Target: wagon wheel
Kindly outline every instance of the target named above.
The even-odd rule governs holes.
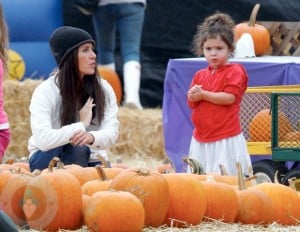
[[[256,182],[258,183],[269,182],[274,182],[275,178],[280,183],[282,183],[284,177],[288,171],[288,169],[284,164],[283,162],[277,162],[270,160],[267,159],[263,160],[257,161],[252,164],[254,174],[257,176]]]
[[[289,179],[295,178],[298,179],[300,178],[300,168],[298,167],[294,168],[293,168],[289,170],[283,179],[282,184],[287,185],[288,187],[289,183]]]

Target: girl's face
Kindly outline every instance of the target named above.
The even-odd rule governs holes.
[[[222,65],[227,63],[230,52],[228,45],[218,36],[219,37],[214,38],[210,38],[206,40],[203,44],[203,51],[205,58],[211,67],[217,68]]]
[[[78,54],[78,61],[79,71],[82,78],[85,75],[91,75],[95,74],[95,69],[97,64],[96,61],[96,55],[94,51],[93,50],[93,44],[91,43],[87,43],[80,46],[79,45]]]

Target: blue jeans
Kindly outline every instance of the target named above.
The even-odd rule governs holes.
[[[94,25],[97,43],[97,62],[104,65],[106,64],[115,63],[114,58],[115,47],[116,41],[116,33],[119,32],[120,42],[121,56],[124,63],[132,60],[136,61],[140,61],[140,50],[141,38],[143,26],[144,21],[145,9],[143,5],[139,3],[123,3],[121,4],[110,4],[103,6],[99,6],[95,12],[93,17],[93,21]]]
[[[87,146],[73,146],[70,144],[68,144],[63,146],[59,147],[46,151],[40,151],[40,150],[36,152],[31,156],[29,160],[30,170],[33,171],[37,169],[41,170],[47,168],[49,164],[49,163],[55,156],[59,158],[65,165],[72,164],[77,164],[84,167],[87,167],[91,151],[90,150]]]

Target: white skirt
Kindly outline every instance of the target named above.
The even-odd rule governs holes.
[[[248,175],[250,170],[252,170],[252,166],[250,156],[248,152],[246,141],[242,133],[239,134],[239,135],[224,139],[213,142],[204,142],[206,143],[199,142],[192,136],[189,153],[189,157],[194,159],[198,161],[203,167],[206,173],[212,173],[221,174],[220,169],[220,163],[224,166],[229,176],[230,175],[237,175],[237,170],[236,163],[239,162],[242,168],[243,174]],[[189,168],[187,172],[190,172]]]

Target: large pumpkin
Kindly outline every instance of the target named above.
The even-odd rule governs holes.
[[[234,222],[238,211],[238,199],[235,191],[233,187],[225,183],[217,182],[213,180],[202,181],[206,193],[207,203],[207,208],[205,213],[205,217],[206,217],[208,221],[213,220],[222,220],[223,222],[230,223]]]
[[[138,168],[136,169],[125,169],[112,180],[110,187],[110,189],[121,191],[127,191],[132,193],[138,197],[142,201],[145,211],[145,226],[149,226],[156,227],[161,226],[163,222],[168,209],[170,196],[168,183],[163,174],[156,172],[152,172],[145,168]]]
[[[168,173],[164,174],[169,186],[170,198],[168,210],[165,219],[165,223],[170,226],[172,225],[178,227],[186,226],[186,224],[196,225],[201,223],[205,213],[207,205],[206,197],[206,193],[201,181],[192,177],[196,174],[182,173]]]
[[[119,105],[121,104],[122,96],[122,87],[120,79],[118,75],[114,70],[106,68],[99,66],[98,69],[98,71],[101,77],[107,81],[112,87],[115,93],[117,100],[117,101]]]
[[[274,220],[278,223],[282,225],[295,225],[299,224],[300,214],[300,209],[299,207],[300,203],[300,199],[296,191],[289,187],[281,184],[264,182],[260,184],[253,187],[258,189],[262,191],[267,194],[267,195],[271,200],[273,204],[274,211]]]
[[[240,37],[245,33],[249,33],[252,37],[254,45],[255,53],[256,56],[264,55],[269,50],[270,44],[270,34],[267,28],[262,25],[256,23],[256,18],[258,11],[260,7],[260,4],[256,4],[253,9],[250,17],[249,22],[244,22],[240,23],[235,26],[234,35],[236,43]]]
[[[260,142],[267,142],[271,140],[271,118],[270,109],[264,109],[260,111],[252,118],[250,122],[248,127],[250,139],[249,141]],[[281,112],[279,112],[278,117],[278,122],[279,140],[282,140],[288,133],[293,131],[293,128],[288,118]]]
[[[242,171],[240,163],[237,163],[238,175],[238,185],[239,189],[236,191],[238,199],[238,212],[235,221],[244,224],[261,224],[266,225],[273,222],[273,213],[274,211],[272,202],[268,195],[261,190],[254,188],[247,188],[246,185],[243,172]]]
[[[28,225],[33,229],[51,231],[57,231],[60,229],[67,229],[72,230],[79,229],[82,225],[82,197],[80,184],[77,178],[73,175],[65,171],[59,169],[53,170],[53,162],[50,162],[49,167],[49,171],[34,177],[30,180],[25,189],[23,200],[23,209]]]

